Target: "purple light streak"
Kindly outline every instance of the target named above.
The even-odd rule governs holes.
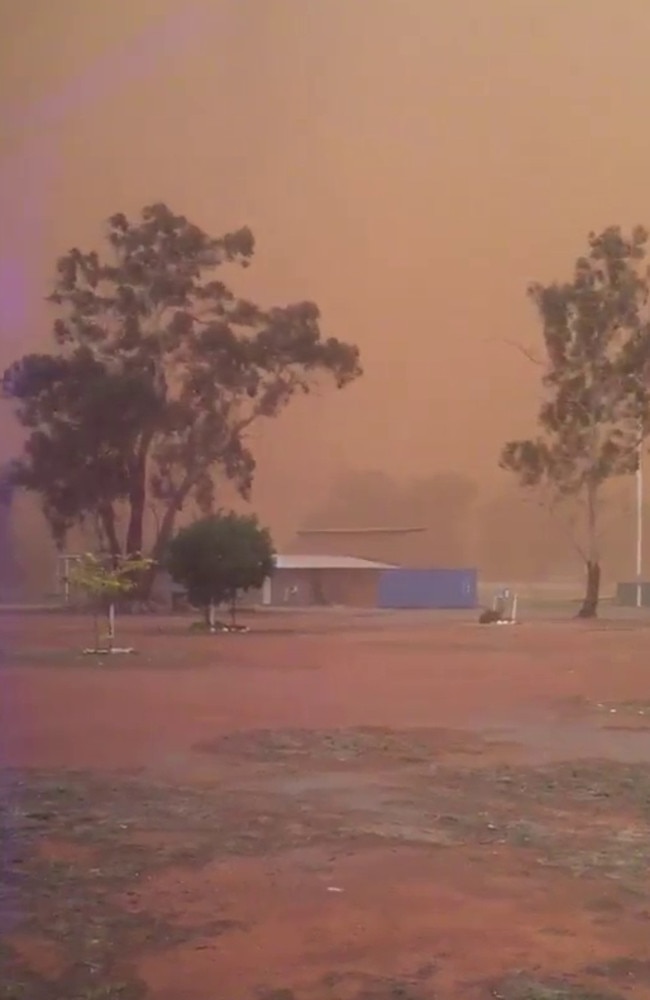
[[[41,288],[37,264],[38,250],[42,245],[47,213],[47,205],[56,169],[56,150],[41,141],[32,141],[0,164],[0,210],[3,220],[3,247],[0,255],[0,361],[9,362],[34,333],[36,304],[43,299],[45,290]]]
[[[117,50],[108,50],[89,69],[74,76],[60,89],[28,108],[22,107],[7,108],[3,116],[5,127],[10,126],[19,133],[34,129],[43,129],[65,124],[68,117],[94,108],[98,102],[113,96],[118,92],[141,81],[162,65],[165,59],[176,58],[194,42],[205,37],[211,28],[216,28],[214,3],[204,2],[187,5],[131,39]]]

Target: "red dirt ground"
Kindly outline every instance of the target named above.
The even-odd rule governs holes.
[[[174,944],[135,947],[128,960],[152,1000],[391,1000],[583,997],[576,984],[619,997],[650,998],[650,879],[640,847],[650,840],[650,814],[643,805],[650,780],[650,631],[641,624],[534,623],[505,628],[413,615],[321,614],[252,616],[250,634],[210,637],[188,633],[187,619],[123,618],[119,623],[124,644],[137,646],[138,655],[99,662],[76,653],[91,636],[87,620],[53,615],[0,616],[2,765],[28,774],[82,772],[116,785],[125,771],[138,773],[138,780],[227,804],[223,848],[188,864],[175,859],[113,893],[111,906],[198,930]],[[52,978],[75,949],[19,928],[7,942],[39,975]],[[94,854],[78,837],[45,827],[39,846],[43,862],[88,869]],[[128,836],[141,850],[172,852],[194,834],[146,818],[144,812]],[[562,761],[605,760],[582,777],[557,769]],[[520,974],[559,990],[526,994]],[[334,732],[357,733],[352,751]],[[408,743],[425,732],[428,752]],[[248,823],[266,824],[267,833],[249,833]],[[205,931],[217,913],[224,926]],[[251,836],[258,846],[244,849],[242,837]],[[290,742],[277,750],[272,733]]]

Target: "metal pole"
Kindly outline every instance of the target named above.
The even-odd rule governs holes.
[[[636,607],[641,608],[643,603],[642,584],[642,575],[643,569],[642,565],[643,545],[643,485],[642,450],[642,441],[640,441],[638,448],[636,479]]]

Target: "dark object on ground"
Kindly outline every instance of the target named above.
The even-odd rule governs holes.
[[[479,617],[479,624],[487,624],[496,623],[505,620],[499,610],[489,608],[482,611]]]

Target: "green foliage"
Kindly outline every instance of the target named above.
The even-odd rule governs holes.
[[[69,580],[73,587],[78,588],[100,604],[109,604],[130,593],[136,589],[139,576],[151,568],[151,559],[129,558],[121,559],[116,566],[108,564],[106,559],[86,552],[69,571]]]
[[[256,516],[242,516],[230,512],[205,517],[180,530],[170,544],[166,564],[173,580],[187,588],[188,598],[194,606],[203,608],[228,602],[234,604],[239,593],[254,588],[259,588],[274,569],[274,551],[270,533],[260,526]]]
[[[541,319],[545,355],[541,374],[544,397],[538,416],[540,435],[530,439],[511,441],[503,447],[500,466],[515,473],[523,486],[547,486],[556,500],[593,493],[609,478],[632,472],[636,466],[640,435],[644,433],[648,401],[646,381],[650,341],[645,309],[649,290],[646,271],[642,266],[649,234],[639,227],[626,239],[618,227],[611,227],[598,234],[590,234],[588,255],[577,260],[571,282],[533,285],[528,291]]]
[[[73,249],[58,261],[51,303],[56,312],[53,352],[23,356],[4,373],[3,385],[21,425],[28,431],[24,455],[14,470],[14,483],[38,494],[56,542],[62,546],[71,526],[90,521],[113,556],[144,552],[144,520],[147,509],[155,506],[157,529],[152,554],[157,560],[171,537],[177,513],[191,498],[205,514],[214,509],[215,474],[228,476],[245,496],[250,490],[255,464],[245,435],[256,419],[275,417],[298,393],[307,393],[326,376],[340,389],[361,375],[358,348],[321,334],[318,308],[310,301],[266,309],[237,296],[218,276],[224,267],[248,267],[254,252],[253,234],[245,228],[215,239],[161,203],[145,208],[136,221],[118,213],[108,221],[106,255]]]

